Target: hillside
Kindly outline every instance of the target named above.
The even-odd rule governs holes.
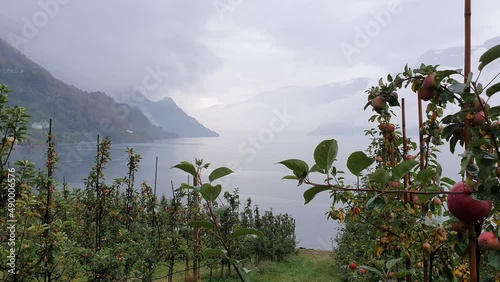
[[[158,125],[167,130],[175,132],[181,137],[218,137],[219,134],[209,129],[200,123],[194,118],[190,116],[186,113],[175,103],[173,99],[166,97],[159,101],[155,102],[150,100],[143,96],[142,95],[140,101],[131,106],[136,106],[146,114],[154,124]]]
[[[117,103],[103,92],[85,92],[63,82],[52,76],[46,69],[32,61],[0,38],[0,84],[6,84],[13,91],[10,95],[10,103],[28,108],[28,112],[32,116],[30,132],[31,140],[39,141],[43,138],[49,118],[53,120],[53,128],[58,142],[72,142],[87,141],[97,134],[108,136],[114,142],[147,142],[163,138],[177,137],[177,133],[167,132],[160,127],[152,124],[146,116],[138,109],[125,104]]]

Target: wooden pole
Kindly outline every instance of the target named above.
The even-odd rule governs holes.
[[[155,164],[155,170],[154,185],[154,194],[156,197],[157,185],[157,180],[158,164],[158,157],[156,157]]]
[[[464,53],[464,66],[465,84],[468,78],[471,71],[471,0],[465,0],[464,11],[464,28],[465,32]],[[468,228],[469,242],[469,259],[470,281],[473,282],[479,282],[479,275],[477,251],[477,241],[475,228],[475,224],[471,223]],[[464,120],[464,146],[467,150],[471,140],[470,125],[470,120],[466,118]],[[471,175],[467,175],[468,179]]]
[[[402,120],[402,124],[403,152],[403,158],[406,158],[408,154],[407,146],[406,125],[405,104],[405,100],[403,97],[401,101]],[[409,184],[409,174],[404,175],[404,181],[403,186],[405,191],[408,188]],[[411,260],[408,256],[405,261],[405,266],[407,270],[411,270],[412,269]],[[405,197],[404,201],[408,202],[408,201],[412,200],[411,193],[405,193],[404,197]],[[411,274],[410,274],[406,276],[406,282],[412,282],[412,278]],[[406,159],[402,160],[405,161]]]
[[[425,167],[424,159],[427,154],[426,155],[425,149],[426,151],[426,146],[424,142],[423,131],[422,132],[423,126],[422,105],[422,101],[420,97],[419,96],[417,101],[418,105],[418,113],[419,135],[419,155],[420,165],[419,167],[422,171]],[[429,273],[428,262],[425,251],[422,251],[423,261],[423,280],[424,282],[428,282],[429,280]],[[423,206],[422,209],[423,214],[425,214],[425,209]],[[423,225],[423,229],[427,228],[425,227],[427,226]]]

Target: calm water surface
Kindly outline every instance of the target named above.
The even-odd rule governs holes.
[[[254,141],[244,137],[194,138],[164,140],[152,143],[122,144],[113,144],[111,148],[112,161],[106,166],[105,173],[106,180],[109,184],[114,178],[127,176],[127,155],[125,150],[129,147],[142,157],[136,177],[136,187],[144,180],[153,186],[155,169],[155,160],[158,156],[158,169],[157,192],[171,197],[171,180],[176,188],[183,182],[187,182],[187,174],[171,167],[182,161],[194,162],[195,157],[211,163],[210,170],[203,175],[206,182],[211,169],[221,166],[228,166],[236,172],[220,181],[225,191],[231,191],[235,188],[239,188],[241,202],[244,203],[247,197],[251,197],[254,204],[262,210],[272,208],[275,213],[288,213],[296,219],[296,232],[299,246],[322,249],[331,249],[331,238],[335,236],[338,225],[335,221],[326,220],[325,212],[329,209],[330,201],[328,194],[320,195],[304,207],[302,195],[307,186],[297,186],[295,181],[281,180],[284,175],[290,174],[285,167],[275,163],[290,158],[300,158],[312,164],[313,159],[312,154],[316,144],[329,137],[305,136],[300,137],[294,136],[278,136],[272,140]],[[87,177],[93,162],[96,148],[94,143],[82,143],[74,145],[58,145],[56,149],[60,155],[60,161],[55,175],[60,182],[63,178],[74,188],[83,186],[83,179]],[[339,143],[338,161],[334,164],[340,170],[347,171],[345,163],[349,154],[354,151],[366,149],[368,140],[362,136],[344,136],[336,137]],[[45,148],[19,150],[13,154],[13,159],[26,157],[36,162],[39,168],[44,169]],[[347,175],[346,180],[349,184],[354,182],[354,178]]]

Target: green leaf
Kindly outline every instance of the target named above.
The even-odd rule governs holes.
[[[488,259],[489,263],[495,270],[500,271],[500,250],[490,250],[489,252]]]
[[[486,148],[491,148],[493,147],[489,140],[490,139],[476,139],[469,142],[469,148],[480,148],[482,146],[486,146]]]
[[[390,177],[388,171],[382,168],[379,168],[371,175],[370,182],[374,182],[379,184],[383,187],[389,181]]]
[[[393,172],[393,177],[395,180],[399,180],[405,175],[409,173],[418,163],[417,161],[413,160],[408,160],[401,163],[394,167]]]
[[[478,69],[481,70],[490,63],[500,57],[500,45],[496,45],[488,50],[480,57],[479,61],[480,63]]]
[[[218,216],[222,216],[226,210],[227,210],[231,207],[227,205],[225,205],[223,206],[217,207],[213,209],[215,214]]]
[[[453,93],[459,94],[463,93],[466,87],[467,86],[463,83],[455,82],[448,86],[448,90],[449,90]]]
[[[375,196],[371,198],[367,201],[366,208],[369,209],[377,209],[386,204],[386,200],[380,195],[375,195]]]
[[[225,257],[226,255],[226,254],[225,250],[217,249],[207,248],[205,249],[204,249],[202,253],[203,257],[207,258],[218,257]]]
[[[500,106],[493,106],[495,107],[491,107],[488,112],[490,116],[490,118],[492,118],[500,116]]]
[[[441,177],[441,182],[444,182],[450,185],[454,185],[456,182],[450,178],[448,177],[443,177],[442,179]]]
[[[500,91],[500,82],[495,84],[494,84],[489,87],[486,91],[486,95],[489,97],[490,97],[496,93]]]
[[[185,184],[187,183],[183,183],[180,185],[180,189],[190,189],[197,190],[197,187],[195,187],[191,185]]]
[[[234,172],[230,169],[226,167],[219,167],[212,171],[209,176],[209,181],[212,182],[215,180],[230,174]]]
[[[173,167],[173,168],[177,168],[183,171],[188,173],[194,177],[196,177],[196,169],[194,165],[188,162],[184,161],[182,161],[182,162],[174,166]]]
[[[189,221],[188,225],[192,227],[202,227],[213,230],[214,229],[214,225],[213,223],[209,221],[197,220],[191,220],[193,221]]]
[[[314,154],[314,159],[318,167],[326,171],[330,171],[329,170],[336,158],[338,151],[338,142],[334,139],[329,140],[325,140],[320,143],[315,149]]]
[[[421,190],[422,192],[431,193],[435,193],[437,194],[442,191],[441,187],[440,187],[436,185],[430,185],[428,186],[427,186]],[[435,194],[420,194],[416,195],[418,198],[418,204],[422,204],[431,199],[435,197]]]
[[[304,205],[308,204],[316,195],[317,194],[324,191],[331,190],[331,188],[330,187],[320,186],[315,186],[305,191],[303,195],[305,201]]]
[[[245,268],[240,265],[235,266],[237,267],[240,273],[242,278],[243,278],[243,282],[251,282],[251,279],[249,273],[251,271]]]
[[[403,270],[393,273],[393,274],[392,278],[396,279],[405,277],[409,275],[413,275],[412,276],[416,275],[415,271],[413,270]]]
[[[222,186],[221,185],[217,185],[213,186],[210,184],[206,183],[201,186],[200,192],[205,200],[211,202],[215,201],[220,194],[222,190]]]
[[[467,168],[467,173],[469,173],[472,177],[477,178],[479,171],[479,167],[475,164],[474,163],[470,164]]]
[[[304,179],[308,176],[309,169],[308,165],[304,161],[297,159],[289,159],[279,162],[279,163],[284,165],[288,168],[292,170],[295,176],[300,180]]]
[[[234,238],[241,236],[248,235],[256,235],[262,238],[266,237],[265,236],[261,231],[255,229],[238,227],[233,231],[232,236]]]
[[[282,179],[293,180],[297,180],[297,177],[294,175],[288,175],[283,177],[282,178]]]
[[[359,267],[367,270],[376,274],[380,277],[383,277],[382,272],[377,269],[376,268],[364,265],[363,265]]]
[[[426,183],[431,180],[431,179],[435,174],[435,173],[432,169],[428,168],[423,170],[422,170],[418,172],[416,179],[421,182],[424,183]]]
[[[436,72],[435,77],[435,81],[438,86],[440,83],[445,77],[449,77],[451,75],[455,74],[459,74],[463,71],[460,69],[456,69],[458,70],[441,70]]]
[[[315,164],[310,168],[309,173],[314,172],[318,172],[324,174],[326,174],[326,171],[318,166],[319,165]]]
[[[444,127],[442,133],[442,137],[447,140],[454,134],[457,128],[461,127],[461,124],[456,123],[452,123]]]
[[[347,162],[347,166],[351,173],[357,176],[364,170],[370,166],[375,160],[373,158],[369,158],[364,152],[360,151],[356,151],[351,154],[348,158]]]
[[[386,262],[386,269],[389,271],[391,271],[395,264],[397,264],[400,260],[401,262],[401,258],[396,258],[398,259],[391,259]]]

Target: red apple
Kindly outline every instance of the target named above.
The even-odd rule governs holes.
[[[361,268],[360,267],[359,272],[361,275],[367,274],[365,273],[367,272],[366,269],[362,268]]]
[[[395,98],[397,99],[398,97],[398,93],[395,91],[393,91],[390,95]]]
[[[483,249],[495,249],[499,248],[500,244],[499,240],[495,235],[493,232],[483,232],[478,238],[478,242],[479,246]]]
[[[386,106],[386,100],[385,98],[381,96],[376,96],[372,101],[372,105],[375,110],[378,111],[384,110]]]
[[[418,97],[423,100],[427,101],[433,98],[437,89],[434,79],[434,75],[430,73],[423,81],[422,86],[418,92]]]
[[[483,111],[479,111],[479,112],[474,113],[474,115],[471,119],[470,121],[473,126],[481,125],[485,123],[486,121],[486,117]]]
[[[406,160],[413,160],[415,157],[412,155],[407,155],[406,158]]]
[[[454,215],[458,219],[466,223],[470,223],[478,221],[486,218],[491,210],[492,206],[492,201],[486,200],[479,201],[472,198],[471,194],[448,194],[447,199],[447,203],[450,213]],[[471,192],[471,191],[464,182],[458,182],[449,190],[452,192]]]
[[[428,242],[424,242],[422,245],[422,247],[425,251],[430,252],[431,250],[431,246]]]
[[[381,123],[380,122],[378,126],[379,130],[381,130],[383,132],[386,130],[388,125],[386,124],[388,123],[382,122]]]
[[[386,132],[391,133],[395,131],[395,125],[391,123],[387,125]]]
[[[478,101],[476,98],[474,105],[474,107],[478,112],[483,111],[483,109],[486,105],[486,104],[485,100],[481,97],[480,96]]]
[[[376,159],[376,161],[380,163],[381,162],[383,161],[383,158],[380,156],[379,155]]]
[[[351,269],[353,269],[353,270],[357,268],[357,266],[356,262],[352,261],[354,262],[349,263],[348,267]]]
[[[390,182],[390,186],[393,188],[398,188],[399,186],[399,182],[398,181],[394,181],[394,180]]]

